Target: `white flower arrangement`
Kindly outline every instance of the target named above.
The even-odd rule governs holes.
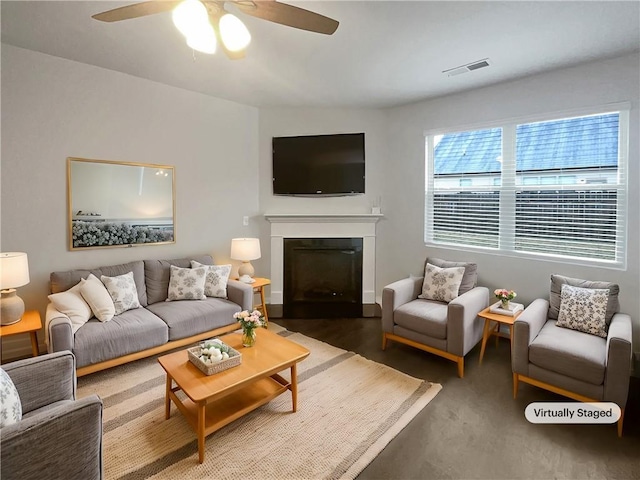
[[[264,316],[259,310],[254,310],[251,312],[244,310],[245,311],[238,312],[233,315],[234,318],[237,319],[244,331],[245,330],[252,330],[258,327],[264,326]]]

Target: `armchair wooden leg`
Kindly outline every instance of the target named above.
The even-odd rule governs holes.
[[[386,349],[387,339],[386,335],[384,332],[382,335],[382,350],[384,350]]]
[[[459,378],[463,378],[464,376],[464,357],[460,357],[457,361],[457,369]]]
[[[519,384],[518,374],[514,372],[513,375],[513,398],[516,399],[517,397],[518,390]]]
[[[618,437],[622,437],[623,426],[624,414],[624,409],[621,409],[621,412],[620,417],[617,423],[617,431]]]

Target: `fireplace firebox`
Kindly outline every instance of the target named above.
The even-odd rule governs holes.
[[[284,318],[317,318],[358,317],[362,316],[362,282],[363,238],[284,238],[284,271],[283,314]]]

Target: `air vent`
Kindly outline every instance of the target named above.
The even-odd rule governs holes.
[[[489,59],[485,58],[486,59],[479,60],[462,66],[456,67],[441,72],[449,77],[458,75],[479,69],[490,66]]]

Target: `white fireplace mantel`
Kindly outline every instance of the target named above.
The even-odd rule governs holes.
[[[264,216],[271,224],[271,304],[283,304],[284,264],[284,238],[363,238],[363,245],[362,300],[364,304],[375,304],[375,259],[376,223],[384,216],[380,214],[288,214],[265,214]]]

